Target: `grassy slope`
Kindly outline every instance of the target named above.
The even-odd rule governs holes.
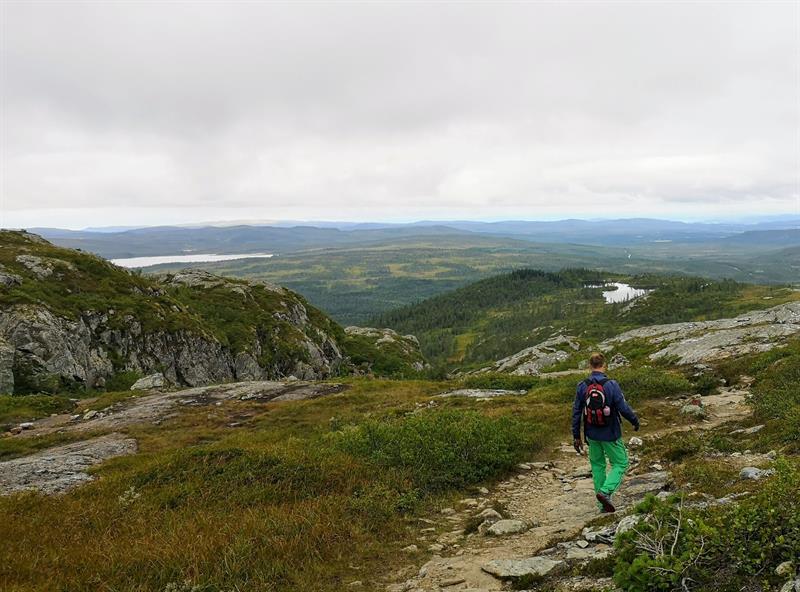
[[[544,379],[533,377],[479,376],[456,382],[350,380],[350,390],[327,398],[288,403],[229,402],[220,407],[191,409],[159,426],[137,426],[126,430],[140,442],[140,454],[106,462],[97,472],[103,478],[61,497],[22,495],[0,498],[0,516],[5,530],[0,542],[0,578],[8,590],[77,589],[149,591],[187,580],[205,590],[276,591],[309,590],[334,592],[355,580],[363,581],[365,590],[382,590],[379,577],[408,559],[399,549],[418,540],[408,528],[409,523],[508,473],[520,459],[547,457],[547,447],[568,435],[570,406],[576,378]],[[634,367],[615,374],[646,423],[644,434],[675,418],[659,409],[656,397],[694,393],[698,387],[675,370]],[[528,396],[499,398],[486,402],[461,399],[432,399],[432,395],[457,386],[526,388]],[[0,456],[20,454],[16,439],[0,439]],[[227,427],[234,420],[242,424],[238,429]]]
[[[25,495],[0,498],[0,517],[5,533],[0,539],[0,579],[8,590],[72,589],[162,591],[170,583],[189,581],[201,590],[336,591],[359,579],[366,591],[383,589],[375,579],[408,559],[399,549],[410,543],[419,543],[408,529],[410,522],[452,502],[478,485],[502,477],[522,458],[547,458],[547,447],[569,434],[569,413],[576,377],[549,379],[492,375],[471,377],[458,382],[350,380],[349,391],[316,400],[283,403],[229,402],[219,407],[190,409],[161,425],[134,426],[126,431],[140,442],[139,455],[111,460],[97,470],[101,479],[61,497]],[[726,492],[731,474],[702,458],[704,450],[782,448],[785,455],[798,453],[796,425],[786,420],[800,416],[794,406],[798,348],[797,342],[784,349],[718,365],[715,374],[733,383],[743,371],[756,376],[756,421],[768,423],[756,436],[726,437],[729,428],[694,444],[695,436],[684,436],[644,450],[645,461],[668,459],[681,485],[691,480],[701,491]],[[643,435],[676,418],[659,407],[657,397],[694,393],[708,386],[671,368],[647,368],[637,364],[614,374],[646,423]],[[528,396],[489,400],[435,399],[431,395],[460,386],[528,389]],[[17,443],[27,441],[32,451],[42,445],[37,439],[0,438],[0,457],[25,453]],[[92,407],[120,400],[111,395]],[[56,445],[63,436],[55,435],[47,443]],[[242,427],[227,427],[234,420]]]

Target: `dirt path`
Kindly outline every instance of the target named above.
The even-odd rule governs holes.
[[[485,592],[507,589],[503,581],[487,573],[484,568],[491,562],[529,558],[552,546],[553,539],[576,538],[590,521],[598,517],[587,458],[577,455],[571,445],[562,444],[549,463],[534,463],[522,465],[519,473],[509,480],[499,483],[493,491],[475,499],[463,500],[456,512],[436,520],[437,525],[424,525],[437,531],[419,535],[416,544],[423,550],[428,548],[437,554],[420,568],[409,566],[396,576],[388,587],[391,592],[409,591],[428,592],[443,590]],[[648,434],[649,439],[684,430],[709,429],[730,421],[746,417],[751,411],[745,403],[747,391],[732,389],[702,399],[708,416],[703,422],[671,427]],[[526,532],[502,536],[491,536],[475,533],[464,536],[463,531],[466,520],[495,503],[500,501],[508,510],[512,519],[519,520],[531,526]],[[634,464],[614,500],[622,511],[649,492],[656,492],[668,485],[668,472]],[[677,406],[685,402],[665,403]]]

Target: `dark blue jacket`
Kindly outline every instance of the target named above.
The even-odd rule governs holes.
[[[584,420],[584,431],[587,439],[602,441],[615,441],[621,437],[622,433],[620,414],[624,417],[635,427],[639,426],[639,421],[635,413],[626,402],[619,384],[614,380],[608,380],[603,387],[607,404],[611,409],[610,421],[604,426],[586,425]],[[579,439],[581,435],[581,426],[585,403],[586,383],[582,381],[578,385],[572,413],[572,430],[574,439]],[[599,379],[608,378],[603,372],[592,371],[590,378]]]

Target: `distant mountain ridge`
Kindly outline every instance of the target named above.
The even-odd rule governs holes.
[[[422,221],[410,223],[327,223],[287,226],[282,224],[217,226],[172,226],[148,227],[117,231],[111,229],[75,231],[49,228],[30,229],[61,246],[84,249],[108,258],[120,258],[153,255],[175,255],[187,252],[226,253],[268,252],[283,253],[311,249],[365,244],[374,241],[424,236],[463,235],[465,239],[476,234],[547,243],[569,243],[608,246],[644,245],[659,241],[689,243],[722,241],[749,232],[780,232],[796,230],[800,225],[800,218],[747,224],[735,223],[690,223],[657,219],[638,218],[599,220],[571,219],[553,221],[510,221],[490,222],[458,221]]]

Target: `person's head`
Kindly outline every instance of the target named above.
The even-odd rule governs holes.
[[[589,360],[589,364],[592,370],[599,371],[604,371],[606,368],[606,360],[604,354],[600,352],[595,352],[591,354]]]

